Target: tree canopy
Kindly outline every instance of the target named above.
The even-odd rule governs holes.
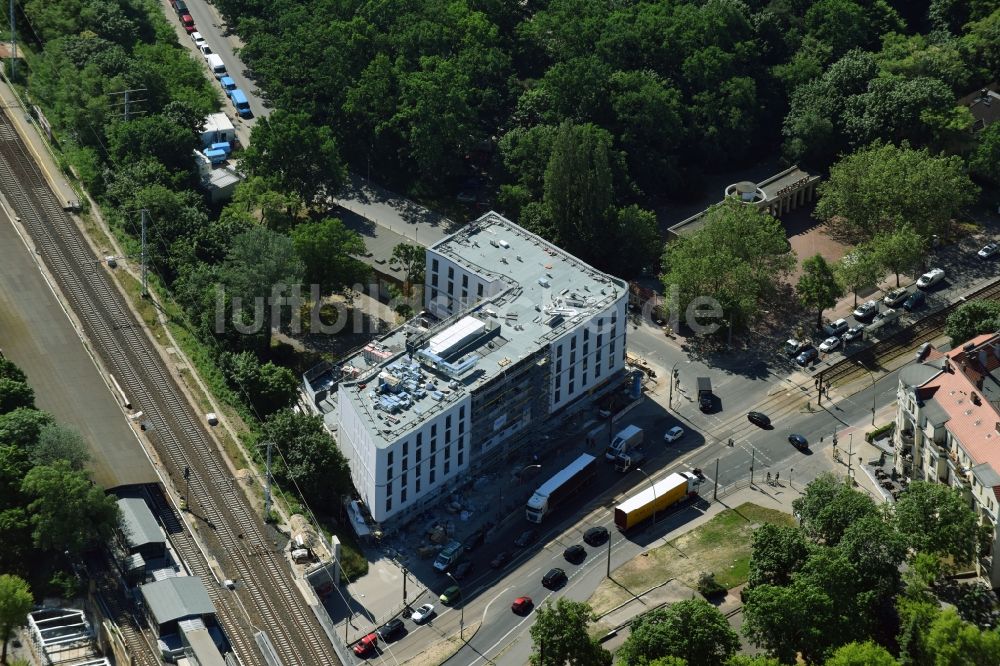
[[[910,546],[923,552],[953,557],[957,565],[970,562],[976,549],[976,515],[962,498],[959,491],[947,485],[915,480],[899,497],[895,506],[896,524]]]
[[[662,262],[664,266],[663,283],[667,294],[675,285],[679,292],[678,305],[682,320],[686,320],[688,306],[697,297],[713,297],[721,305],[726,318],[732,316],[735,326],[742,326],[759,316],[761,305],[777,292],[780,282],[795,266],[795,256],[790,250],[782,223],[766,213],[729,199],[706,210],[704,225],[667,246]]]
[[[975,300],[970,302],[962,304],[949,315],[946,321],[945,332],[951,339],[953,345],[962,344],[981,334],[992,332],[1000,329],[1000,301]]]
[[[731,629],[727,620],[715,607],[700,598],[673,603],[662,609],[655,610],[645,614],[631,624],[628,638],[617,652],[616,657],[620,663],[633,664],[647,663],[659,658],[671,656],[684,659],[689,666],[711,666],[722,663],[737,652],[740,646],[737,634]]]
[[[34,600],[28,583],[17,575],[6,574],[0,574],[0,638],[3,642],[0,654],[0,663],[7,664],[7,653],[8,641],[13,635],[15,628],[26,624],[28,614],[34,606]]]
[[[568,662],[582,666],[611,666],[611,655],[603,647],[589,636],[588,629],[593,617],[590,605],[560,597],[554,605],[549,602],[536,610],[536,620],[529,630],[534,645],[530,660],[531,666],[560,666]]]
[[[796,291],[803,306],[817,310],[817,316],[816,325],[818,329],[822,326],[822,313],[826,309],[834,306],[843,294],[843,289],[835,274],[832,266],[828,264],[822,255],[818,254],[803,261],[802,266],[802,273],[796,285]]]

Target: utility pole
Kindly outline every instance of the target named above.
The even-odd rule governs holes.
[[[407,606],[407,575],[408,571],[405,566],[402,567],[403,581],[403,602],[404,610]]]
[[[268,441],[266,444],[267,448],[266,453],[265,490],[265,523],[268,520],[271,509],[271,450],[272,442]]]
[[[148,210],[144,208],[141,211],[141,271],[142,293],[142,297],[148,297],[147,266],[147,228]]]
[[[611,579],[610,578],[611,552],[611,537],[610,532],[608,538],[607,561],[607,578]]]
[[[185,509],[189,511],[190,501],[189,503],[190,475],[190,467],[185,465],[184,472],[184,477],[186,482],[185,499]]]
[[[750,469],[750,480],[751,486],[753,483],[754,468],[755,458],[755,447],[751,447],[751,451],[752,455]]]
[[[121,103],[123,107],[123,118],[125,122],[129,122],[131,115],[144,112],[140,111],[133,111],[132,105],[147,101],[143,98],[135,99],[132,95],[136,93],[145,93],[148,89],[142,88],[138,89],[129,89],[119,92],[107,93],[110,95],[121,95],[123,99]]]
[[[848,465],[847,463],[848,468],[847,475],[849,483],[852,476],[852,463],[853,441],[853,433],[849,433],[849,442]]]
[[[714,484],[713,495],[713,500],[717,500],[717,496],[719,473],[719,468],[720,460],[721,459],[717,458],[716,463]]]

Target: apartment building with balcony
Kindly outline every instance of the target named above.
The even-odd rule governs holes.
[[[895,437],[895,471],[906,478],[947,484],[958,489],[983,524],[989,526],[995,537],[990,552],[978,556],[976,564],[979,573],[995,587],[1000,587],[1000,534],[997,529],[1000,498],[1000,354],[1000,334],[985,334],[956,349],[944,352],[931,348],[921,358],[902,369],[899,375]]]
[[[305,375],[306,389],[349,462],[354,484],[375,522],[398,524],[470,479],[480,469],[510,456],[518,447],[545,446],[529,436],[545,421],[613,381],[621,381],[625,366],[627,283],[593,268],[492,211],[426,249],[425,311],[334,367],[324,367]]]

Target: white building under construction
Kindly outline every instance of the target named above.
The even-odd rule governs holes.
[[[492,211],[426,250],[425,313],[372,344],[322,377],[306,375],[307,387],[332,428],[350,466],[354,483],[377,523],[417,512],[472,471],[503,457],[525,440],[526,431],[612,379],[620,380],[625,362],[627,283],[598,271]]]

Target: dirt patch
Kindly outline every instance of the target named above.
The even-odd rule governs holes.
[[[720,583],[730,589],[745,582],[750,554],[750,540],[754,530],[763,523],[794,525],[792,517],[785,513],[746,502],[737,507],[723,511],[704,524],[661,546],[640,555],[615,570],[612,574],[612,580],[604,580],[588,601],[597,614],[603,614],[651,588],[673,578],[692,588],[696,588],[699,575],[704,572],[713,572]]]

